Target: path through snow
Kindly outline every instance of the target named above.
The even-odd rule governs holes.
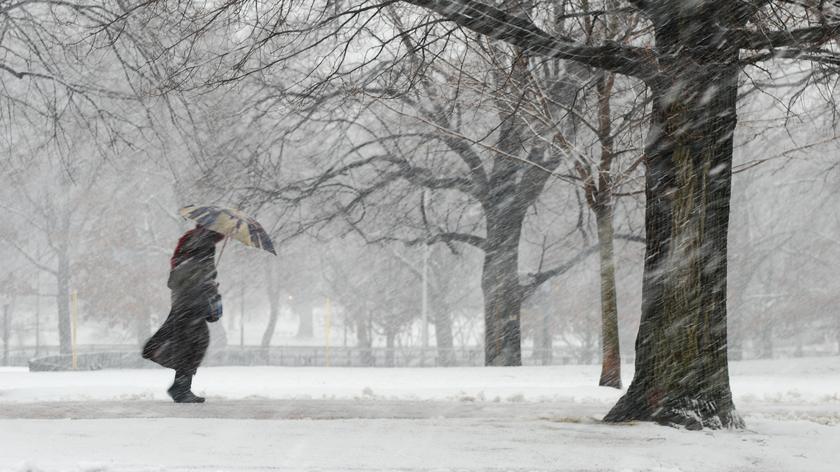
[[[840,454],[840,358],[733,364],[733,388],[737,406],[748,422],[747,431],[691,432],[649,424],[607,425],[597,422],[622,392],[593,386],[597,366],[500,369],[437,369],[207,368],[196,380],[197,389],[209,395],[204,405],[173,405],[162,396],[170,375],[162,370],[32,373],[17,369],[0,369],[0,471],[134,472],[139,471],[403,471],[622,471],[692,472],[696,471],[837,472]]]

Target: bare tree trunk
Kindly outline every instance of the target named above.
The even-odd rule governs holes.
[[[500,230],[504,233],[491,238],[489,229],[482,276],[482,288],[484,296],[485,316],[485,366],[521,366],[521,346],[520,313],[523,300],[523,291],[520,285],[518,270],[518,248],[520,227],[512,227],[501,225],[495,230]]]
[[[314,334],[313,312],[312,307],[309,303],[303,303],[296,305],[296,312],[299,318],[299,323],[296,337],[301,338],[312,338]]]
[[[599,382],[599,386],[606,386],[620,389],[622,385],[621,378],[621,365],[616,288],[613,237],[613,216],[611,203],[607,202],[600,205],[596,213],[596,221],[598,229],[598,240],[600,259],[600,285],[601,293],[602,335],[601,339],[602,355],[602,368]]]
[[[280,310],[280,292],[277,284],[274,264],[268,263],[266,267],[266,289],[269,306],[269,320],[261,340],[261,346],[266,347],[270,346],[276,327]]]
[[[448,366],[453,365],[453,346],[452,320],[448,308],[440,299],[436,297],[431,304],[434,314],[435,337],[438,356],[437,364],[441,366]]]
[[[386,348],[385,363],[387,367],[394,367],[395,363],[395,354],[394,350],[396,333],[390,330],[386,332]]]
[[[766,321],[761,328],[759,332],[760,336],[760,348],[758,357],[762,359],[772,359],[774,354],[773,331],[772,323]]]
[[[644,273],[642,318],[636,343],[636,372],[628,391],[606,417],[607,421],[652,420],[668,424],[680,424],[692,429],[730,427],[743,427],[744,423],[735,410],[729,385],[726,324],[727,242],[733,147],[739,67],[737,49],[724,47],[712,50],[704,44],[687,44],[683,42],[707,39],[715,35],[696,35],[680,30],[678,21],[670,21],[656,31],[657,45],[668,53],[666,66],[673,75],[653,90],[654,101],[650,142],[647,151],[646,200],[646,252]]]
[[[615,272],[614,248],[612,163],[614,156],[614,141],[612,128],[611,105],[610,101],[615,81],[615,75],[603,71],[597,84],[598,100],[598,135],[601,146],[601,157],[597,173],[597,179],[589,175],[589,183],[586,187],[587,198],[596,218],[600,267],[601,330],[602,367],[599,385],[621,389],[621,365]],[[615,24],[610,24],[612,30],[616,28]]]
[[[266,347],[270,346],[276,327],[279,316],[279,297],[269,295],[269,319],[261,340],[261,346]]]
[[[374,365],[371,340],[368,329],[368,323],[366,317],[359,313],[356,318],[356,326],[357,346],[360,350],[360,358],[363,365],[370,366]]]
[[[553,362],[553,332],[550,311],[544,309],[541,318],[541,327],[538,338],[539,339],[540,359],[542,365],[551,365]]]
[[[745,427],[735,409],[730,389],[727,350],[727,246],[732,178],[733,138],[736,125],[740,50],[723,35],[708,33],[723,24],[736,29],[746,23],[749,13],[736,3],[701,2],[689,5],[678,14],[691,16],[684,21],[665,11],[654,12],[655,38],[662,75],[651,84],[653,100],[652,123],[646,155],[646,253],[644,270],[642,315],[636,345],[636,372],[628,391],[605,417],[606,421],[650,420],[693,428]]]
[[[539,327],[534,327],[532,335],[532,344],[533,348],[531,354],[531,358],[534,362],[541,363],[542,357],[543,352],[542,347],[544,340],[544,334]],[[542,319],[542,313],[539,314],[540,320]]]
[[[545,172],[536,177],[523,170],[519,163],[507,158],[497,158],[493,162],[489,180],[489,191],[482,202],[485,214],[486,232],[484,247],[485,256],[482,272],[482,287],[485,311],[485,366],[518,366],[522,365],[521,352],[521,306],[525,296],[525,292],[519,281],[519,244],[526,211],[538,196],[545,183]],[[524,123],[517,117],[518,107],[511,108],[502,100],[497,100],[500,120],[497,147],[509,155],[518,155],[526,145]],[[528,54],[517,54],[513,61],[509,72],[495,71],[496,85],[503,88],[508,84],[525,88],[528,81]]]

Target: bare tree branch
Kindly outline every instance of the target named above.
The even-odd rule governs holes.
[[[463,27],[495,39],[507,42],[522,49],[524,52],[542,56],[576,61],[595,67],[638,78],[645,81],[650,80],[658,74],[655,65],[655,54],[650,50],[607,42],[601,46],[588,46],[577,43],[569,38],[555,37],[542,30],[530,20],[506,12],[498,8],[473,0],[404,0],[408,2],[435,12]]]

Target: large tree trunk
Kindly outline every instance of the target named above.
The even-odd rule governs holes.
[[[658,23],[656,33],[657,48],[662,52],[663,79],[652,87],[654,99],[651,134],[647,151],[646,200],[646,254],[644,271],[642,316],[636,344],[636,372],[627,393],[605,417],[605,421],[651,420],[691,428],[743,427],[744,423],[735,410],[729,385],[726,318],[727,246],[733,141],[736,118],[738,51],[708,31],[714,31],[715,24],[705,25],[699,18],[722,18],[726,13],[693,12],[699,15],[686,21],[670,18]]]
[[[602,323],[601,336],[602,358],[602,368],[599,382],[599,386],[606,386],[620,389],[622,385],[621,378],[621,365],[615,272],[613,237],[613,212],[611,203],[604,203],[596,210],[596,221],[598,229],[598,240],[600,259],[600,278]]]
[[[521,336],[520,313],[525,293],[519,281],[519,244],[526,210],[535,201],[543,187],[547,178],[544,172],[534,175],[526,172],[533,169],[506,157],[499,156],[493,160],[488,185],[489,191],[482,202],[485,214],[486,234],[484,245],[485,255],[482,276],[482,286],[485,310],[485,366],[521,366]],[[528,141],[526,124],[518,115],[520,110],[505,100],[497,99],[499,123],[497,148],[508,156],[514,156],[522,153],[523,149],[536,150]],[[507,93],[518,94],[527,89],[529,80],[529,55],[517,50],[508,71],[494,70],[496,86]],[[508,60],[499,54],[498,59]]]
[[[518,270],[518,249],[522,218],[509,218],[504,221],[492,221],[488,218],[487,242],[482,277],[482,286],[485,310],[485,366],[521,366],[521,345],[520,312],[523,299],[523,291],[520,284]]]

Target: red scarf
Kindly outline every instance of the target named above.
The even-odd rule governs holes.
[[[200,239],[204,239],[207,243],[212,245],[224,239],[224,235],[217,232],[200,227],[197,227],[183,234],[179,239],[170,261],[171,268],[173,269],[182,261],[194,255],[194,251],[198,248],[196,244],[192,247],[188,249],[188,243],[192,243],[194,238],[198,244]]]

